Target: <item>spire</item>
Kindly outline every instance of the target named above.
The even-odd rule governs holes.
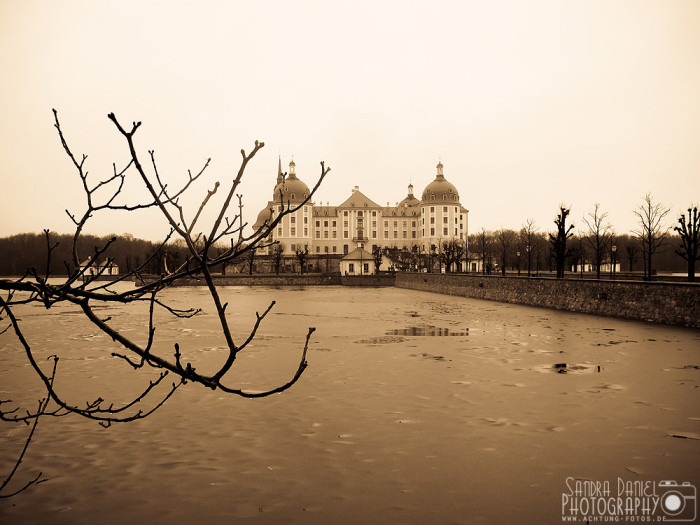
[[[437,171],[437,178],[439,179],[444,178],[443,171],[443,165],[441,161],[440,160],[437,166],[436,165]]]
[[[289,175],[290,178],[296,178],[295,168],[295,164],[293,160],[292,160],[289,165],[290,170]]]
[[[277,184],[279,184],[283,181],[281,163],[281,154],[278,158],[278,167]]]

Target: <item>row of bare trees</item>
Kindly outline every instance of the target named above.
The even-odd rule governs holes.
[[[700,229],[700,217],[696,206],[689,207],[686,213],[681,213],[673,230],[665,221],[671,209],[654,201],[651,195],[647,193],[642,203],[634,212],[639,226],[630,234],[618,235],[608,219],[608,214],[597,203],[581,217],[582,227],[577,230],[571,220],[571,208],[561,204],[554,221],[556,228],[552,233],[543,234],[533,220],[528,218],[519,232],[508,229],[501,229],[491,232],[484,229],[469,237],[470,260],[478,260],[482,273],[489,273],[497,265],[504,276],[508,267],[520,273],[521,268],[526,269],[528,276],[543,269],[556,272],[557,277],[563,277],[568,268],[572,272],[582,271],[588,266],[595,270],[597,278],[601,278],[602,268],[606,266],[612,271],[624,262],[630,272],[635,271],[635,264],[641,262],[644,279],[651,280],[655,270],[656,257],[663,256],[663,266],[669,269],[679,267],[678,260],[673,258],[679,255],[686,263],[688,281],[695,282],[695,267],[698,256],[698,241]],[[673,248],[660,254],[660,249],[666,246]]]

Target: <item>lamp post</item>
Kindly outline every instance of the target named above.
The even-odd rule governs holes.
[[[616,263],[616,256],[617,246],[613,244],[611,248],[611,255],[612,271],[612,279],[615,279]]]
[[[520,251],[517,251],[516,253],[518,260],[518,275],[519,277],[521,272],[520,259],[520,255],[521,255]]]

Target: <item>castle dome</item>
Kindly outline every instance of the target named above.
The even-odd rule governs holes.
[[[258,215],[256,220],[253,226],[253,230],[256,231],[263,227],[266,220],[268,226],[272,221],[272,214],[271,212],[272,208],[264,208]]]
[[[443,166],[441,162],[437,166],[437,174],[435,179],[425,187],[422,196],[422,202],[450,202],[454,203],[459,201],[459,195],[455,186],[446,180],[443,174]]]
[[[295,171],[295,164],[293,160],[289,165],[290,169],[288,177],[275,186],[273,194],[273,202],[279,202],[281,191],[283,202],[300,203],[307,198],[310,193],[308,186],[304,182],[297,178]]]

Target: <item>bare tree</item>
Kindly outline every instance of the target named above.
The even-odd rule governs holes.
[[[453,267],[457,265],[463,257],[466,249],[465,242],[459,239],[453,238],[442,243],[441,258],[445,265],[446,272],[451,272]]]
[[[651,193],[647,193],[644,198],[644,202],[634,212],[638,219],[640,228],[632,232],[640,239],[645,262],[645,280],[651,280],[653,275],[652,256],[665,242],[669,229],[663,225],[663,220],[670,211],[669,208],[660,203],[654,203]]]
[[[609,246],[611,245],[612,229],[607,220],[608,212],[602,213],[601,212],[599,203],[595,203],[592,211],[588,212],[588,219],[584,215],[583,220],[588,228],[588,233],[586,239],[592,251],[596,268],[596,275],[597,279],[601,279],[601,267]]]
[[[249,269],[249,275],[253,275],[254,265],[256,248],[252,248],[248,253],[248,257],[249,259],[248,263]]]
[[[638,259],[638,249],[636,245],[629,241],[625,249],[630,268],[629,269],[630,273],[634,271],[634,264]]]
[[[679,234],[681,241],[681,247],[674,251],[688,262],[688,282],[695,282],[695,266],[698,256],[698,244],[700,232],[700,216],[698,213],[697,205],[687,210],[688,214],[686,219],[685,214],[681,214],[678,220],[679,225],[673,229]]]
[[[507,263],[511,250],[511,246],[518,236],[514,231],[501,228],[495,232],[494,241],[495,239],[495,245],[498,251],[498,255],[500,262],[502,275],[505,276]]]
[[[279,275],[280,268],[283,256],[284,250],[284,245],[278,242],[276,243],[272,249],[272,259],[275,270],[276,275]]]
[[[557,278],[564,278],[565,263],[567,252],[566,247],[567,241],[573,234],[570,232],[574,229],[574,225],[566,226],[566,219],[570,212],[570,208],[566,208],[563,204],[560,207],[560,212],[554,221],[557,226],[557,231],[556,236],[550,233],[549,238],[554,250],[556,264]]]
[[[295,250],[295,254],[299,262],[300,268],[300,274],[304,274],[304,268],[307,262],[309,253],[307,245],[304,249],[298,248]]]
[[[375,246],[372,252],[374,262],[375,270],[375,274],[379,274],[380,270],[381,262],[382,264],[383,255],[381,247],[377,246]]]
[[[241,149],[241,165],[228,184],[229,188],[206,230],[200,223],[205,210],[220,189],[220,182],[215,182],[191,214],[183,207],[181,197],[195,189],[209,165],[209,158],[195,175],[190,172],[183,184],[165,180],[159,172],[154,151],[148,151],[149,162],[143,163],[134,138],[142,123],[136,122],[124,128],[114,114],[107,115],[128,147],[128,160],[122,170],[113,165],[113,173],[99,181],[88,175],[85,155],[76,158],[69,146],[54,109],[54,124],[64,150],[77,172],[86,201],[82,214],[67,213],[75,225],[70,262],[65,261],[68,276],[58,282],[49,269],[56,245],[46,230],[46,264],[44,269],[29,268],[20,279],[0,279],[0,332],[14,333],[31,369],[41,381],[44,395],[34,407],[22,407],[10,400],[0,399],[0,420],[13,424],[29,424],[30,432],[14,467],[0,484],[0,493],[9,496],[40,482],[41,473],[16,489],[9,488],[24,457],[40,418],[73,415],[94,421],[105,427],[145,418],[162,406],[180,388],[189,382],[226,393],[249,398],[260,398],[289,389],[308,367],[306,358],[309,340],[315,328],[309,328],[296,370],[287,382],[263,391],[247,391],[235,386],[234,367],[237,357],[252,341],[260,325],[274,306],[274,300],[261,314],[257,312],[248,336],[236,342],[230,328],[227,306],[222,300],[212,277],[213,268],[247,255],[253,250],[273,245],[269,237],[284,216],[301,208],[313,195],[329,171],[321,161],[321,174],[314,188],[303,202],[294,206],[279,192],[279,214],[267,219],[262,227],[249,235],[244,234],[245,222],[241,214],[229,216],[232,200],[237,195],[240,210],[241,196],[236,194],[247,165],[265,144],[256,141],[250,154]],[[42,304],[47,310],[59,305],[74,305],[96,329],[106,334],[119,350],[104,349],[128,368],[154,370],[139,393],[127,402],[111,403],[98,395],[87,401],[69,399],[54,380],[60,372],[60,356],[51,355],[49,370],[40,360],[41,352],[25,334],[22,308],[30,304]],[[188,254],[183,262],[152,280],[146,280],[143,274],[151,261],[160,260],[158,248],[144,261],[134,260],[134,268],[115,281],[134,280],[137,285],[124,291],[114,288],[115,282],[102,283],[98,280],[104,272],[115,237],[88,253],[81,253],[79,242],[90,218],[106,213],[135,213],[146,209],[157,209],[171,229],[163,244],[175,235],[187,246]],[[199,372],[187,358],[187,350],[176,341],[157,344],[154,310],[160,309],[178,318],[189,318],[199,314],[199,309],[172,307],[158,294],[166,287],[193,276],[203,278],[226,344],[218,368],[210,373]],[[116,306],[135,303],[146,304],[149,312],[144,322],[143,343],[95,310],[107,305]],[[146,196],[139,202],[125,202],[126,196],[122,191],[128,176],[142,182]],[[215,249],[221,241],[228,244],[225,250]]]
[[[521,239],[526,251],[528,277],[531,277],[531,264],[534,247],[535,235],[539,228],[536,227],[534,219],[527,219],[521,230]]]
[[[475,245],[482,263],[482,274],[486,274],[489,270],[487,268],[490,257],[491,243],[491,235],[483,226],[480,231],[474,235],[473,244]]]

